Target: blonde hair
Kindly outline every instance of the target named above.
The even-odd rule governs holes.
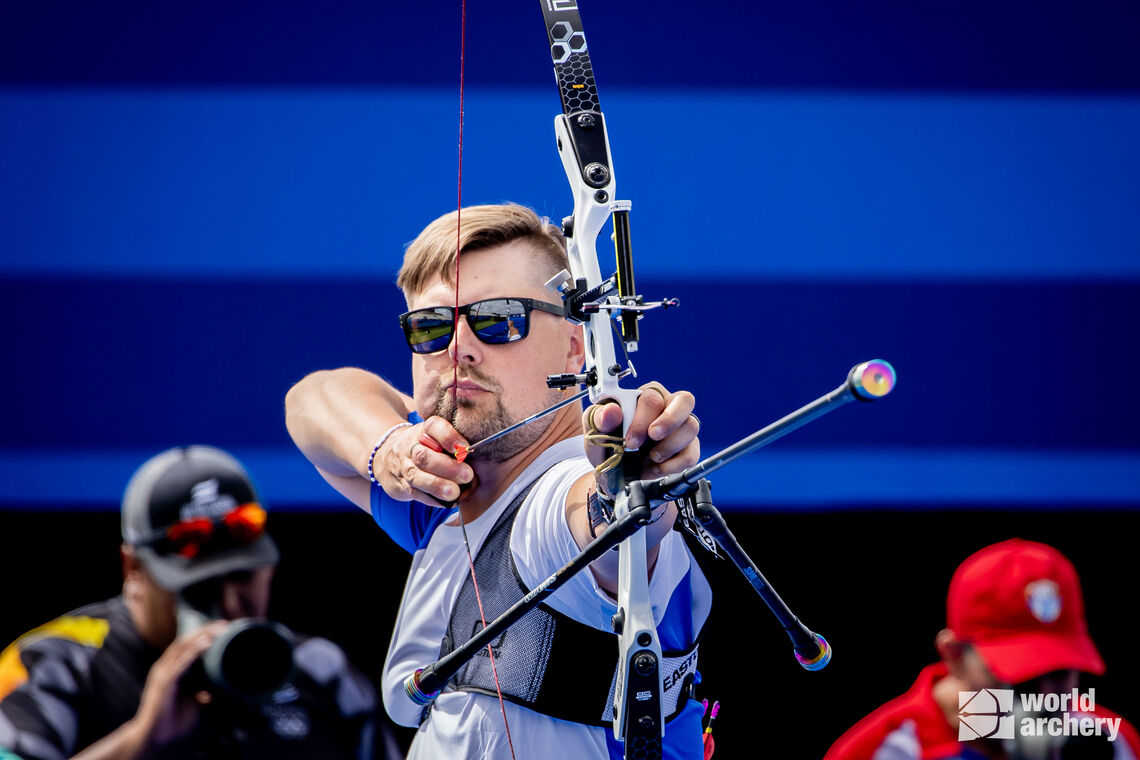
[[[434,278],[454,286],[458,226],[458,247],[461,253],[468,253],[520,240],[529,241],[548,267],[547,277],[569,267],[566,252],[566,243],[560,229],[547,218],[522,205],[508,203],[499,205],[482,205],[463,208],[461,215],[455,210],[432,221],[407,248],[396,283],[407,297],[421,292]]]

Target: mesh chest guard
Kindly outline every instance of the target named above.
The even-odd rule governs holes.
[[[618,655],[617,636],[582,624],[541,603],[491,643],[504,699],[561,720],[597,726],[610,726],[613,718],[612,706]],[[474,560],[486,619],[491,621],[529,593],[518,574],[509,548],[514,519],[533,483],[510,504],[491,530]],[[441,645],[441,657],[465,642],[483,628],[472,580],[469,575],[461,588],[449,622],[447,635]],[[484,648],[448,682],[451,689],[496,696],[495,685],[490,660]],[[664,673],[692,673],[696,667],[696,643],[686,652],[664,652],[662,665]],[[679,686],[665,692],[665,712],[670,719],[683,708],[686,689]]]

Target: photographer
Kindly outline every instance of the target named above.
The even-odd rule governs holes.
[[[265,516],[248,474],[234,458],[217,448],[195,446],[168,450],[147,461],[129,481],[122,504],[122,561],[124,585],[120,596],[83,607],[27,633],[0,654],[0,759],[53,760],[75,756],[82,758],[373,758],[376,703],[373,687],[348,662],[343,652],[329,640],[301,636],[265,620],[278,550],[265,530]],[[395,745],[389,740],[375,756],[395,756]]]

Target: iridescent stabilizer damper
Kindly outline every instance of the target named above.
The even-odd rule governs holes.
[[[890,363],[884,360],[872,360],[857,365],[851,370],[848,380],[849,386],[852,392],[859,400],[870,401],[881,398],[891,392],[896,383],[897,377],[896,372]]]

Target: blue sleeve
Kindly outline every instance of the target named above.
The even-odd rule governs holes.
[[[426,545],[436,527],[446,521],[456,511],[426,505],[416,501],[401,502],[391,498],[378,486],[374,484],[371,487],[371,512],[375,521],[388,536],[409,553],[413,553]]]
[[[403,502],[390,498],[377,484],[372,484],[370,495],[371,513],[375,521],[389,537],[408,552],[412,553],[426,545],[436,527],[450,517],[455,511],[429,506],[416,501]],[[417,412],[413,411],[408,418],[411,423],[423,422]]]
[[[666,724],[663,751],[663,760],[679,760],[683,759],[700,760],[704,759],[703,728],[702,723],[705,707],[694,699],[687,699],[681,714]]]

